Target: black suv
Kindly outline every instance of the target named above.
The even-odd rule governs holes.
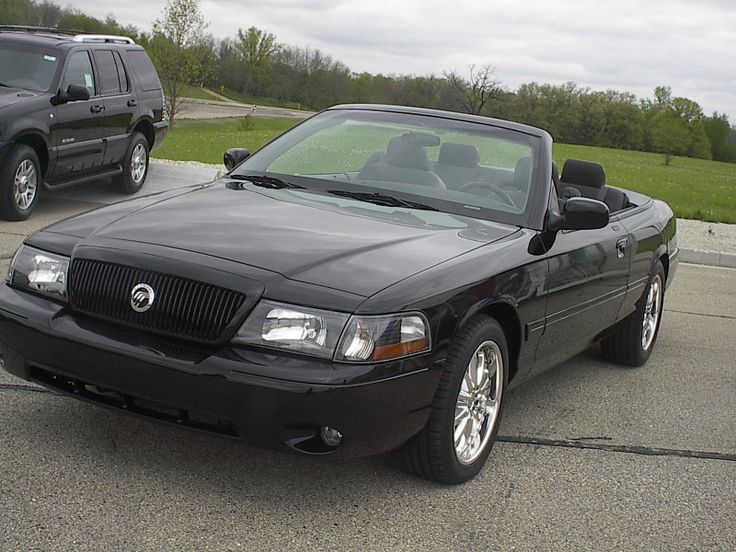
[[[42,186],[52,189],[102,177],[111,177],[119,191],[129,194],[138,191],[146,180],[150,151],[162,143],[168,125],[164,116],[164,96],[158,75],[147,53],[130,38],[104,35],[82,35],[50,29],[0,26],[0,217],[10,220],[24,220],[30,215]]]

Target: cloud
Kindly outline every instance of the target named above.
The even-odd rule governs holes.
[[[210,24],[207,30],[220,39],[252,25],[272,31],[282,43],[319,48],[348,65],[353,71],[379,73],[439,74],[454,67],[464,71],[470,63],[495,65],[497,77],[511,88],[530,81],[561,83],[569,80],[594,89],[616,88],[649,97],[657,84],[671,85],[674,93],[696,100],[709,112],[716,110],[729,114],[732,123],[736,123],[736,19],[733,0],[527,0],[518,3],[501,0],[375,0],[368,2],[361,0],[202,0],[201,8]],[[74,5],[85,12],[102,18],[112,11],[117,20],[147,29],[162,10],[164,1],[127,0],[111,8],[94,0],[75,0]]]

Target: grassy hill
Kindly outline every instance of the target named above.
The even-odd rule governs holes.
[[[573,158],[599,162],[606,168],[609,184],[637,191],[668,202],[678,217],[736,224],[736,164],[718,162],[680,157],[673,158],[671,166],[665,166],[663,156],[651,153],[562,144],[555,144],[553,154],[561,168],[566,159]],[[153,156],[162,159],[201,161],[205,163],[221,163],[224,151],[230,147],[246,147],[254,151],[298,122],[290,119],[255,118],[253,130],[246,132],[240,130],[238,120],[230,119],[210,121],[179,121],[161,148]]]

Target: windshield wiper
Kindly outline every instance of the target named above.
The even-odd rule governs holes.
[[[343,190],[329,190],[329,193],[335,195],[372,203],[379,205],[391,207],[400,207],[423,210],[434,211],[438,211],[438,209],[422,203],[406,200],[393,196],[377,192],[363,192]]]
[[[304,186],[288,182],[272,176],[253,175],[230,174],[229,178],[238,180],[247,181],[257,186],[272,189],[304,189]]]

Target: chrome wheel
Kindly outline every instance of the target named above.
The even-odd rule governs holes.
[[[498,343],[489,340],[484,342],[476,349],[465,371],[456,402],[453,430],[455,454],[460,464],[467,465],[473,463],[482,453],[491,437],[500,408],[503,385],[503,359]]]
[[[662,282],[661,278],[658,274],[650,285],[647,295],[642,324],[642,334],[641,341],[642,349],[646,351],[652,344],[656,333],[662,301]]]
[[[147,168],[147,155],[146,150],[143,144],[140,143],[135,146],[131,155],[130,170],[132,179],[135,184],[139,184],[143,181]]]
[[[31,160],[25,159],[20,164],[15,172],[14,183],[14,196],[17,206],[22,210],[28,209],[34,201],[37,191],[38,180],[37,173],[35,166]]]

